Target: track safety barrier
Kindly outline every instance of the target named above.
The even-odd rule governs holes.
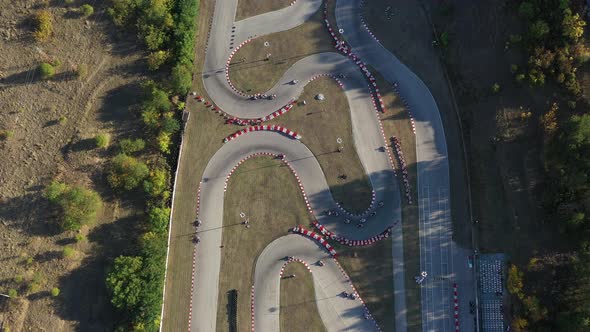
[[[285,127],[276,125],[258,125],[256,126],[252,126],[241,130],[224,138],[223,141],[225,143],[237,138],[242,135],[250,132],[261,131],[272,131],[281,133],[293,139],[300,140],[301,136],[296,132],[292,131]]]
[[[315,240],[321,244],[332,256],[333,257],[337,257],[337,253],[335,249],[331,246],[323,236],[319,234],[312,231],[306,229],[302,226],[301,225],[293,228],[290,230],[294,233],[298,233]]]
[[[408,177],[407,165],[402,151],[401,144],[400,140],[397,137],[393,136],[391,138],[392,145],[397,156],[400,166],[401,171],[402,181],[404,185],[404,191],[408,204],[412,204],[412,199],[410,183]]]

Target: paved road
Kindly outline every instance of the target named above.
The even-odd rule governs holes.
[[[344,36],[356,54],[382,74],[388,82],[398,84],[400,94],[407,100],[416,124],[416,146],[418,169],[418,199],[419,209],[421,270],[426,271],[429,275],[422,287],[421,295],[422,301],[422,321],[423,331],[455,331],[453,312],[452,282],[458,282],[461,299],[461,318],[462,330],[470,325],[467,300],[472,298],[473,281],[466,260],[466,251],[458,247],[452,239],[452,228],[450,208],[450,185],[448,155],[444,130],[437,105],[427,86],[410,70],[398,60],[395,56],[369,35],[363,27],[359,14],[360,0],[338,0],[336,12],[338,28],[344,29]]]
[[[311,17],[320,7],[321,0],[298,0],[294,6],[233,23],[238,0],[223,0],[216,3],[203,75],[206,90],[215,103],[228,113],[243,118],[258,118],[271,113],[299,95],[310,78],[318,74],[346,74],[343,82],[353,124],[353,143],[378,199],[386,204],[377,210],[377,215],[368,219],[366,228],[360,229],[343,223],[343,217],[327,217],[325,211],[337,208],[319,164],[309,149],[302,144],[276,133],[258,132],[245,135],[224,145],[210,161],[204,173],[201,185],[201,206],[199,217],[203,222],[200,231],[201,243],[197,246],[195,285],[193,295],[193,312],[192,331],[215,331],[219,272],[225,176],[240,160],[256,152],[268,152],[285,155],[301,179],[318,221],[337,233],[353,239],[362,239],[377,234],[401,218],[401,204],[400,191],[386,154],[378,149],[384,145],[365,79],[356,66],[342,55],[330,52],[309,56],[295,63],[268,93],[278,95],[274,101],[262,100],[250,101],[232,91],[225,77],[225,66],[232,50],[243,41],[270,33],[289,29],[301,24]],[[435,102],[425,85],[390,53],[365,33],[358,20],[358,0],[337,0],[337,21],[344,29],[347,40],[354,48],[355,52],[379,71],[391,82],[399,82],[401,92],[409,101],[416,119],[421,235],[421,266],[433,276],[453,277],[453,244],[451,240],[447,154],[443,129]],[[430,277],[423,288],[424,318],[424,330],[445,331],[450,325],[448,281],[438,282]],[[266,314],[265,309],[278,306],[277,292],[266,292],[264,287],[276,287],[278,276],[260,272],[257,268],[274,269],[276,265],[263,260],[258,262],[255,279],[257,326],[276,326],[278,319]],[[406,331],[403,256],[403,239],[400,227],[395,227],[393,237],[395,308],[396,331]],[[320,313],[329,330],[341,330],[340,326],[348,326],[348,330],[369,331],[370,327],[359,324],[348,325],[348,320],[345,307],[331,301],[331,305],[321,304]],[[321,251],[314,242],[295,236],[280,239],[283,248],[293,251]],[[323,299],[331,288],[319,280],[341,280],[340,272],[328,267],[319,274],[323,279],[315,279],[317,300]],[[284,84],[296,78],[301,83],[294,85]],[[273,249],[264,252],[271,257]]]
[[[298,235],[288,235],[275,240],[267,246],[257,259],[255,277],[255,299],[256,309],[254,322],[257,331],[280,331],[279,311],[280,313],[280,280],[279,276],[280,270],[285,262],[282,258],[289,256],[303,260],[309,264],[311,269],[316,295],[318,311],[325,325],[331,331],[371,331],[376,330],[372,322],[363,318],[365,309],[359,300],[352,300],[341,296],[342,292],[353,293],[349,278],[342,273],[337,263],[330,257],[329,253],[314,243]],[[315,264],[318,260],[322,260],[325,265],[321,267]],[[301,323],[305,324],[305,317],[301,317]]]

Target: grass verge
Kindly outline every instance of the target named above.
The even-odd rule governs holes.
[[[250,17],[278,10],[289,6],[292,0],[263,0],[265,1],[257,0],[239,0],[238,3],[235,21],[239,21]]]
[[[266,157],[261,157],[249,160],[241,165],[230,179],[225,197],[222,245],[223,245],[221,262],[219,286],[219,298],[217,316],[217,324],[218,330],[225,331],[229,329],[227,312],[227,292],[234,289],[238,291],[237,304],[237,320],[238,330],[243,330],[250,327],[251,318],[250,311],[250,293],[254,275],[256,259],[265,247],[271,242],[280,236],[287,235],[290,228],[300,224],[309,224],[310,220],[303,198],[295,178],[287,167],[280,161]],[[251,227],[247,229],[241,223],[240,212],[245,213],[249,218]]]
[[[280,292],[280,325],[281,331],[300,332],[314,331],[321,332],[326,330],[318,311],[315,295],[314,285],[311,273],[301,263],[295,262],[287,265],[283,275],[295,274],[296,278],[287,278],[281,280]],[[302,325],[302,318],[306,322]]]
[[[371,200],[371,185],[356,152],[352,137],[352,127],[347,99],[341,87],[331,78],[320,78],[307,85],[299,99],[308,101],[306,106],[300,105],[286,114],[269,123],[284,125],[302,135],[302,142],[314,153],[322,168],[333,196],[344,208],[352,212],[362,212],[369,207]],[[344,148],[341,153],[337,152],[338,145],[337,138],[342,138]],[[318,93],[322,93],[326,97],[322,102],[314,98]],[[346,179],[339,178],[340,175],[346,175]]]
[[[296,62],[309,55],[317,53],[334,51],[330,37],[323,25],[321,9],[309,21],[297,27],[290,30],[274,33],[258,38],[240,48],[233,58],[229,72],[230,78],[236,88],[246,93],[251,94],[267,91],[275,85],[283,74]],[[265,60],[268,53],[272,54],[269,60]],[[264,42],[269,42],[269,46],[265,47]]]
[[[336,250],[339,254],[338,260],[349,276],[374,317],[383,331],[393,331],[394,325],[393,269],[392,256],[392,243],[388,239],[377,243],[371,246],[363,247],[347,247],[339,245],[335,245]]]
[[[388,140],[391,136],[396,136],[401,142],[402,150],[408,169],[408,177],[410,182],[413,202],[417,202],[417,175],[415,135],[412,131],[408,113],[388,82],[376,71],[372,70],[382,97],[386,111],[381,117],[385,134]],[[404,245],[404,258],[407,318],[408,330],[413,331],[421,329],[421,313],[420,290],[413,277],[418,275],[420,266],[419,243],[419,220],[417,204],[409,205],[406,199],[402,194],[402,221]],[[395,157],[396,169],[399,169],[399,163]],[[399,185],[403,186],[400,180]]]

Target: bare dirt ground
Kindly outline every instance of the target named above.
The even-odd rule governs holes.
[[[238,3],[235,21],[237,21],[253,16],[281,9],[289,6],[294,0],[267,0],[263,1],[259,0],[239,0]]]
[[[48,43],[36,43],[32,37],[31,15],[43,7],[40,1],[0,1],[0,129],[11,131],[13,136],[1,142],[0,185],[0,292],[7,293],[9,288],[18,290],[19,298],[9,300],[3,309],[0,302],[0,323],[12,331],[30,330],[39,331],[101,331],[111,329],[115,320],[108,302],[104,281],[105,266],[128,245],[125,234],[133,229],[138,210],[131,201],[120,201],[112,198],[103,178],[103,164],[112,151],[93,149],[93,138],[98,132],[110,133],[114,142],[120,137],[131,136],[138,127],[136,117],[127,110],[136,100],[139,80],[143,66],[140,54],[133,43],[117,38],[102,8],[95,8],[95,14],[85,20],[59,2],[46,8],[53,14],[54,35]],[[72,232],[60,233],[46,201],[42,197],[42,189],[53,177],[69,183],[85,185],[98,191],[106,203],[96,225],[83,228],[80,233],[88,239],[77,243]],[[54,79],[41,81],[36,69],[39,62],[57,60],[61,62]],[[77,80],[71,73],[72,65],[88,64],[88,76]],[[62,258],[61,252],[65,245],[71,245],[77,252],[72,258]],[[54,298],[48,293],[54,286],[61,289],[60,295]]]

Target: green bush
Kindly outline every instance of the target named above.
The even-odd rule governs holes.
[[[50,12],[45,10],[38,11],[34,17],[34,20],[36,28],[33,34],[36,40],[41,42],[46,41],[50,38],[53,32],[52,20],[52,16]]]
[[[78,64],[75,70],[75,74],[78,78],[82,79],[86,77],[88,73],[88,66],[84,63]]]
[[[7,140],[13,136],[13,132],[12,131],[4,130],[0,130],[0,140]]]
[[[75,236],[75,241],[78,243],[86,242],[87,240],[86,236],[85,236],[82,234],[78,234],[76,235]]]
[[[187,65],[181,64],[177,64],[172,70],[171,76],[171,80],[172,90],[176,93],[182,95],[186,95],[188,92],[192,84],[192,73],[190,67]]]
[[[143,261],[141,257],[119,256],[115,260],[111,270],[107,275],[106,284],[111,293],[111,303],[118,309],[126,309],[130,311],[136,307],[144,290],[144,282],[141,277],[141,273],[143,268]]]
[[[158,135],[156,139],[158,148],[161,152],[166,154],[170,153],[171,138],[170,134],[167,133],[162,131]]]
[[[47,63],[41,63],[38,67],[39,74],[40,74],[42,79],[45,80],[52,78],[55,74],[55,69],[51,64]]]
[[[138,187],[149,174],[149,170],[145,163],[142,162],[133,157],[121,153],[112,159],[108,176],[108,180],[111,186],[116,189],[130,190]]]
[[[498,83],[494,83],[491,88],[492,93],[496,94],[500,92],[501,88],[499,84]]]
[[[87,4],[85,4],[80,7],[80,12],[81,12],[83,16],[87,17],[93,14],[94,13],[94,9],[91,5]]]
[[[160,68],[169,58],[170,56],[168,51],[158,50],[160,51],[155,51],[150,53],[147,57],[148,68],[151,70],[156,70]]]
[[[75,249],[69,246],[65,246],[62,250],[62,257],[65,258],[72,258],[76,253]]]
[[[94,191],[78,186],[69,186],[64,183],[53,181],[46,189],[45,196],[52,204],[60,209],[61,219],[60,225],[63,230],[78,230],[82,225],[95,223],[98,211],[102,208],[102,201],[99,195]]]
[[[101,148],[103,149],[109,146],[110,140],[110,134],[106,133],[101,133],[103,134],[98,134],[95,138],[95,144],[97,148]]]
[[[168,192],[167,191],[170,182],[169,171],[164,168],[156,168],[151,171],[149,176],[144,182],[144,188],[146,192],[152,197],[161,197],[165,200],[168,198],[167,195],[163,195]]]
[[[56,287],[53,287],[51,290],[51,294],[54,298],[55,297],[59,296],[60,292],[60,289]]]
[[[130,155],[131,154],[141,151],[145,148],[145,141],[142,139],[124,139],[120,141],[119,145],[122,153]]]
[[[169,220],[170,216],[170,208],[162,208],[154,207],[149,210],[148,216],[148,222],[150,225],[150,230],[157,233],[165,233],[168,227]]]
[[[18,293],[16,289],[9,289],[7,295],[12,298],[16,298],[18,295]]]

